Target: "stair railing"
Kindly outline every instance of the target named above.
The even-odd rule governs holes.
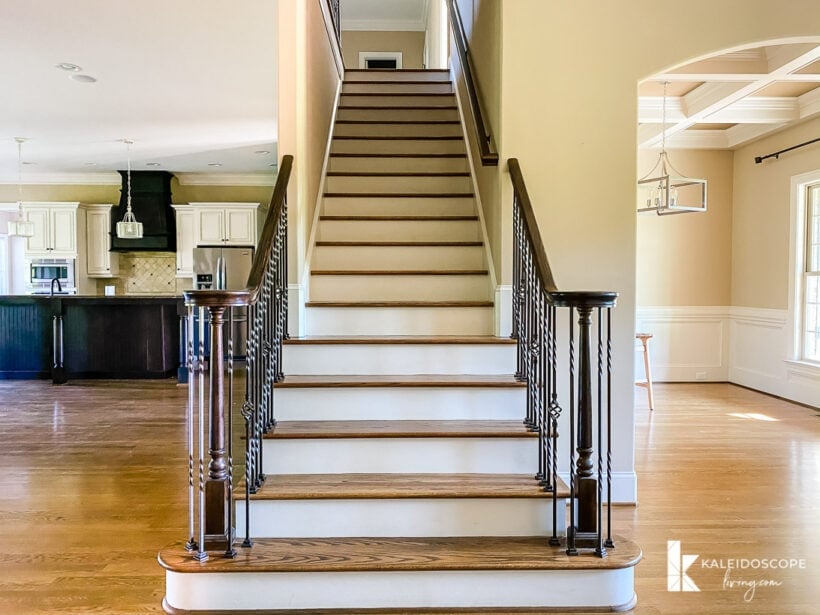
[[[459,8],[456,0],[446,0],[449,18],[456,50],[464,75],[466,89],[472,113],[482,164],[486,166],[498,166],[498,156],[489,124],[485,119],[485,115],[477,84],[477,78],[470,52],[466,33]]]
[[[527,398],[524,424],[538,434],[538,470],[536,476],[546,490],[552,492],[553,524],[550,545],[564,545],[568,555],[577,555],[580,549],[593,549],[596,555],[605,557],[607,548],[614,548],[611,532],[612,393],[611,382],[612,367],[611,314],[618,296],[616,292],[560,292],[556,286],[518,160],[509,158],[508,165],[514,192],[513,225],[513,338],[517,339],[517,378],[527,383]],[[565,543],[558,537],[558,474],[559,420],[564,412],[563,403],[569,408],[569,474],[570,508]],[[597,332],[597,374],[593,366],[591,345]],[[605,479],[607,514],[603,524],[603,489]],[[560,352],[559,337],[566,337],[567,353]]]
[[[287,243],[287,189],[294,157],[285,155],[282,161],[246,288],[242,290],[192,290],[184,293],[187,310],[187,348],[188,384],[187,422],[189,520],[186,547],[198,561],[209,559],[209,551],[222,551],[225,557],[235,557],[234,459],[232,448],[234,419],[236,366],[233,331],[238,309],[247,308],[247,340],[245,374],[245,394],[241,409],[244,426],[245,453],[244,457],[245,537],[242,547],[251,547],[249,509],[250,497],[265,481],[262,462],[262,437],[275,426],[273,399],[274,384],[282,380],[282,343],[288,332]],[[222,334],[225,324],[228,328],[227,334]]]

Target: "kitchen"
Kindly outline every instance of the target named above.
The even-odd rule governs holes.
[[[185,312],[181,293],[191,288],[243,288],[270,197],[272,173],[241,178],[246,185],[224,185],[232,180],[206,174],[140,170],[131,172],[132,209],[143,228],[142,239],[118,238],[117,227],[127,209],[128,173],[121,172],[120,191],[107,179],[109,185],[26,185],[25,200],[10,203],[18,186],[0,184],[0,379],[46,378],[57,384],[77,378],[186,378],[180,357]],[[13,231],[20,216],[33,227],[33,236],[3,235],[9,221]]]

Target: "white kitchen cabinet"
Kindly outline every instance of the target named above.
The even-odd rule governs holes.
[[[25,254],[26,258],[77,258],[77,210],[80,203],[23,203],[23,210],[26,218],[34,224],[34,235],[27,239]]]
[[[257,226],[259,203],[190,203],[194,213],[194,229],[195,245],[200,246],[206,245],[245,246],[255,246],[258,238]]]
[[[192,207],[185,205],[174,205],[176,226],[176,278],[193,278],[193,249],[195,245],[194,220],[194,211]]]
[[[109,278],[118,276],[119,255],[111,252],[111,212],[113,205],[109,204],[101,204],[99,205],[84,205],[86,228],[86,272],[88,277],[99,278]]]

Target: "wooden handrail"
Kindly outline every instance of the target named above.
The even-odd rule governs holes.
[[[464,74],[466,87],[474,121],[482,165],[487,166],[497,166],[499,157],[494,145],[492,133],[488,125],[485,121],[475,73],[469,51],[469,47],[461,15],[455,0],[448,0],[446,2],[454,36],[455,45]]]
[[[257,247],[253,264],[249,276],[246,289],[249,293],[249,301],[254,303],[259,292],[273,242],[275,237],[276,225],[286,201],[288,184],[292,169],[293,161],[293,155],[284,155],[280,166],[265,223]]]

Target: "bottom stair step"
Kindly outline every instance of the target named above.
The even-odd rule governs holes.
[[[365,613],[367,609],[394,609],[394,613],[415,609],[492,609],[556,609],[623,610],[634,604],[634,566],[641,560],[641,551],[634,542],[616,539],[616,545],[604,559],[587,552],[570,558],[561,548],[550,547],[544,537],[499,537],[461,538],[390,538],[258,539],[251,549],[240,548],[235,560],[214,556],[205,563],[196,562],[180,543],[160,551],[159,562],[166,570],[166,611],[170,613],[202,612],[207,613],[252,611],[260,613],[291,612],[295,610],[350,609]]]

